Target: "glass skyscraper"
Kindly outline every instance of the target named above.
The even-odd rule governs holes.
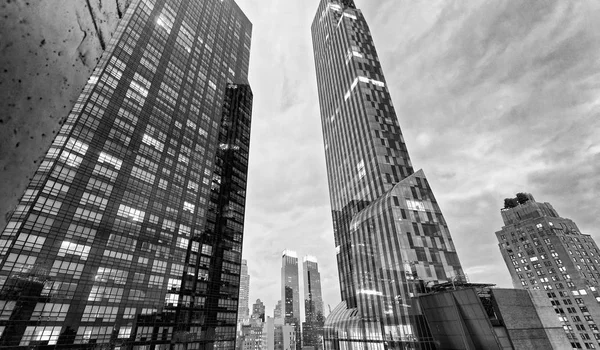
[[[321,285],[321,280],[316,257],[306,255],[303,259],[303,265],[305,308],[305,321],[302,328],[302,343],[303,347],[311,347],[314,349],[322,349],[322,337],[324,321],[323,303]]]
[[[301,320],[300,307],[299,270],[297,252],[289,250],[284,250],[282,254],[281,281],[282,310],[281,311],[284,324],[293,325],[295,326],[296,339],[297,348],[299,349],[301,344],[301,337],[300,324]]]
[[[25,349],[40,347],[47,349],[233,349],[235,342],[252,97],[247,80],[251,34],[251,24],[233,0],[133,0],[95,70],[40,165],[0,237],[0,348]]]
[[[464,276],[446,223],[423,171],[414,172],[367,22],[352,0],[321,0],[311,27],[327,169],[332,209],[342,301],[326,319],[325,348],[414,349],[434,349],[435,345],[422,315],[412,298],[424,283],[446,282]]]
[[[545,291],[574,349],[593,349],[600,346],[600,330],[598,326],[600,319],[600,250],[590,235],[582,234],[575,223],[571,220],[560,216],[550,203],[536,202],[531,194],[519,193],[516,198],[505,199],[505,206],[500,212],[505,225],[496,234],[500,250],[511,275],[514,287],[521,289],[536,289]]]

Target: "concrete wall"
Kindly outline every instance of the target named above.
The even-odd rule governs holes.
[[[109,41],[125,11],[133,0],[7,0],[0,3],[0,172],[0,230],[5,227],[8,217],[15,207],[62,123],[67,116]]]
[[[498,289],[491,289],[499,314],[507,330],[515,350],[538,349],[552,349],[560,350],[572,348],[554,310],[544,291],[534,290]]]

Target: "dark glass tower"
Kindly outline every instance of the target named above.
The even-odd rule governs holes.
[[[516,198],[505,199],[505,206],[500,212],[505,225],[496,234],[500,250],[511,275],[514,287],[521,289],[537,289],[545,291],[571,343],[572,348],[594,349],[600,345],[600,331],[598,327],[600,320],[600,250],[590,235],[582,234],[575,223],[571,220],[560,216],[550,203],[536,202],[531,194],[519,193]]]
[[[303,260],[304,291],[305,303],[305,322],[303,322],[302,337],[302,343],[303,347],[310,347],[314,349],[322,349],[322,337],[324,321],[322,293],[321,288],[321,282],[317,259],[312,256],[305,256]]]
[[[434,348],[427,326],[412,298],[423,283],[445,282],[464,275],[444,218],[422,170],[414,172],[371,35],[364,17],[353,1],[321,0],[311,28],[312,33],[322,125],[331,202],[342,300],[326,321],[325,347],[369,345],[373,348],[424,349]]]
[[[252,95],[247,83],[251,30],[251,23],[232,0],[133,0],[75,106],[64,123],[0,237],[0,348],[91,349],[107,348],[134,349],[234,349],[238,299]]]
[[[281,272],[282,284],[281,288],[282,298],[282,316],[284,320],[284,324],[294,325],[296,333],[296,345],[299,350],[301,346],[301,338],[300,327],[301,317],[300,312],[299,279],[298,258],[296,252],[288,250],[284,250],[282,254],[282,263]]]

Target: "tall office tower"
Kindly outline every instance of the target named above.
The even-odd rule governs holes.
[[[241,250],[252,94],[247,84],[251,24],[234,1],[133,0],[90,79],[43,160],[0,237],[0,348],[23,349],[42,346],[47,349],[141,348],[234,349],[241,256]]]
[[[311,30],[312,34],[325,152],[334,228],[342,301],[327,319],[325,345],[358,346],[367,342],[374,348],[433,349],[432,340],[419,309],[410,305],[421,281],[436,283],[458,278],[464,275],[444,218],[422,170],[414,172],[370,32],[365,19],[352,0],[320,0]]]
[[[317,349],[321,349],[324,320],[323,305],[320,275],[318,268],[318,262],[315,256],[304,256],[303,261],[304,291],[305,303],[305,321],[302,328],[302,343],[303,347],[310,347]]]
[[[282,311],[281,309],[284,324],[294,325],[296,330],[295,340],[301,338],[300,324],[301,320],[300,309],[300,304],[298,258],[295,251],[288,250],[284,250],[282,254],[282,266],[281,271],[282,291]],[[300,349],[301,342],[297,340],[296,345]]]
[[[556,210],[548,203],[539,203],[529,194],[519,193],[516,198],[505,199],[505,206],[501,211],[504,227],[496,233],[500,250],[511,275],[514,287],[526,289],[541,289],[545,290],[565,330],[573,348],[593,349],[600,345],[600,333],[598,327],[600,320],[600,251],[591,236],[580,232],[577,226],[572,220],[560,217]]]
[[[265,318],[265,306],[263,302],[259,299],[257,299],[255,304],[253,304],[252,311],[252,316],[251,314],[252,319],[261,320],[259,321],[264,322]]]
[[[282,266],[281,270],[282,284],[282,306],[282,316],[286,324],[297,324],[300,319],[299,288],[299,283],[298,260],[296,252],[288,250],[284,250],[282,254]]]
[[[240,288],[238,304],[238,326],[244,322],[248,319],[250,315],[249,310],[249,293],[250,277],[248,271],[247,260],[243,259],[242,261],[240,279]]]

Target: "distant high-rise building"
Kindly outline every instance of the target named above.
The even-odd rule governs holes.
[[[248,272],[247,260],[243,259],[242,261],[240,277],[240,288],[238,304],[238,325],[242,323],[249,318],[249,294],[250,280],[250,276]]]
[[[283,319],[282,312],[282,301],[278,299],[277,303],[274,308],[273,316],[275,320],[282,319]]]
[[[300,308],[300,300],[299,273],[298,258],[296,252],[289,250],[284,250],[282,254],[282,263],[281,274],[282,288],[281,292],[282,298],[281,310],[284,321],[284,324],[295,325],[296,333],[295,339],[298,339],[297,346],[300,347],[301,343],[299,340],[301,337],[300,325],[301,321]]]
[[[332,210],[342,302],[328,317],[325,324],[333,338],[325,339],[326,348],[369,346],[374,349],[435,349],[435,345],[423,316],[413,299],[423,282],[437,283],[460,278],[464,275],[447,225],[423,171],[414,172],[367,22],[352,0],[320,0],[311,30],[312,34],[324,144]]]
[[[318,262],[316,258],[312,256],[307,256],[303,258],[303,265],[305,308],[305,321],[302,328],[302,346],[317,349],[321,349],[324,322],[323,307],[320,274],[318,268]]]
[[[299,281],[298,258],[296,252],[288,250],[285,250],[282,254],[282,266],[281,270],[282,284],[282,289],[281,310],[286,324],[297,324],[300,320],[299,286]]]
[[[501,212],[505,227],[496,233],[500,250],[511,275],[515,288],[544,290],[554,306],[555,311],[574,348],[592,349],[600,346],[600,331],[598,327],[600,320],[600,251],[591,236],[580,232],[577,226],[572,220],[560,217],[551,204],[536,202],[531,194],[519,193],[516,198],[505,199],[505,205]]]
[[[257,299],[252,308],[252,313],[251,318],[263,322],[265,321],[265,306],[263,302],[259,299]]]
[[[246,350],[262,350],[264,346],[265,334],[263,333],[265,330],[265,307],[263,302],[258,298],[252,307],[252,314],[248,322],[241,325],[241,335],[238,339],[239,349]]]
[[[262,350],[264,345],[263,346],[263,341],[264,337],[263,334],[264,324],[258,319],[251,319],[249,324],[242,325],[242,343],[241,350]]]
[[[74,107],[61,128],[0,237],[0,349],[165,348],[169,347],[234,349],[238,300],[252,97],[247,81],[251,24],[233,0],[133,0]]]

